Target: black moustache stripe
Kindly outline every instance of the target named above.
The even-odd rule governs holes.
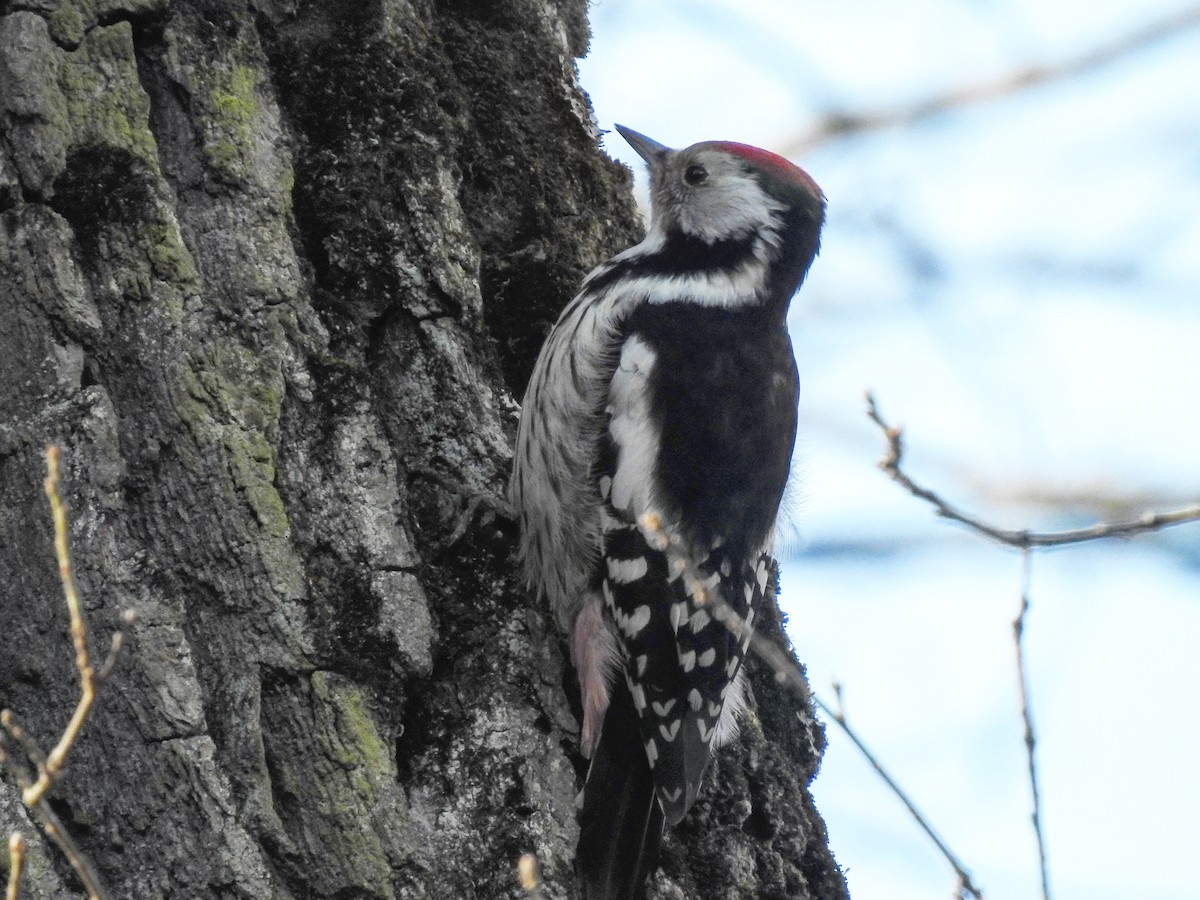
[[[734,272],[754,260],[758,241],[754,235],[709,243],[699,238],[676,232],[669,235],[661,248],[649,254],[624,260],[596,277],[587,285],[588,291],[598,293],[617,281],[640,277],[670,277]]]

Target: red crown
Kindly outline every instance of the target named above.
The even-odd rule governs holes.
[[[712,145],[716,148],[740,157],[757,168],[769,174],[778,181],[791,184],[806,189],[818,198],[825,199],[820,188],[808,173],[785,158],[773,152],[749,145],[730,141],[715,141]]]

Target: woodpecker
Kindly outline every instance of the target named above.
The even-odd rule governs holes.
[[[581,690],[581,750],[591,761],[582,796],[577,864],[586,900],[638,900],[655,865],[664,824],[676,825],[695,802],[713,750],[734,736],[743,695],[741,666],[747,645],[724,626],[694,587],[698,579],[749,622],[773,582],[771,552],[775,523],[795,441],[798,375],[785,320],[789,304],[817,254],[826,201],[808,173],[774,153],[736,142],[709,141],[675,151],[618,124],[617,129],[649,167],[651,216],[645,239],[592,270],[547,336],[524,397],[509,493],[520,519],[522,560],[528,581],[545,597],[565,632]],[[690,579],[666,550],[663,535],[670,535],[676,555],[692,562]]]

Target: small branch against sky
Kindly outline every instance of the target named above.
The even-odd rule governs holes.
[[[1047,856],[1042,823],[1040,793],[1035,751],[1036,741],[1030,701],[1023,640],[1026,620],[1030,607],[1030,594],[1032,551],[1026,547],[1022,555],[1021,594],[1019,612],[1013,624],[1019,692],[1032,805],[1031,821],[1038,849],[1042,896],[1043,900],[1051,900]]]
[[[959,896],[982,900],[983,893],[973,882],[970,874],[958,858],[933,828],[914,803],[891,776],[848,723],[842,703],[842,689],[840,684],[834,683],[833,688],[837,703],[836,708],[832,708],[822,701],[818,695],[813,695],[814,703],[839,726],[888,787],[900,800],[920,827],[931,840],[953,869],[957,877],[957,892]]]
[[[929,503],[941,517],[958,522],[995,541],[1019,549],[1064,545],[1114,537],[1124,537],[1160,530],[1169,526],[1200,521],[1200,504],[1164,512],[1150,512],[1134,520],[1112,523],[1099,523],[1083,528],[1052,532],[1037,532],[1024,529],[1004,529],[988,523],[951,505],[935,492],[916,483],[902,468],[904,447],[902,429],[888,424],[882,417],[872,393],[866,392],[867,415],[882,431],[887,442],[887,452],[878,465],[890,478],[914,496]]]
[[[1037,63],[1021,68],[995,79],[957,88],[909,103],[862,112],[829,113],[807,133],[792,140],[779,151],[787,156],[802,155],[820,145],[845,136],[892,127],[909,125],[957,109],[998,99],[1027,89],[1096,71],[1126,56],[1143,50],[1163,40],[1200,25],[1200,4],[1183,9],[1079,54],[1056,62]]]
[[[1017,673],[1032,806],[1031,819],[1038,850],[1042,899],[1051,899],[1046,847],[1042,825],[1041,797],[1035,754],[1036,742],[1030,699],[1023,638],[1030,605],[1031,556],[1033,548],[1066,545],[1105,538],[1130,536],[1190,522],[1200,521],[1200,504],[1165,512],[1152,512],[1130,521],[1111,523],[1097,523],[1085,528],[1054,532],[1003,529],[954,507],[934,491],[915,482],[902,468],[904,448],[902,429],[891,425],[884,419],[872,394],[866,393],[867,415],[884,433],[887,451],[878,465],[890,478],[914,496],[930,504],[939,516],[959,523],[994,541],[1023,551],[1023,562],[1020,609],[1013,625]],[[860,743],[855,739],[856,744],[866,754]],[[891,784],[886,774],[879,772]]]
[[[665,526],[660,516],[650,513],[639,518],[638,524],[649,543],[667,556],[669,566],[681,576],[694,603],[711,608],[715,619],[722,622],[739,641],[749,632],[751,636],[750,649],[771,668],[778,683],[788,685],[804,703],[810,699],[839,725],[886,784],[896,795],[953,868],[957,877],[957,896],[982,900],[983,894],[974,884],[969,873],[908,796],[901,789],[848,724],[842,709],[840,684],[833,687],[839,703],[835,712],[811,692],[802,670],[782,648],[750,630],[749,623],[718,593],[705,588],[706,576],[691,556],[682,540]]]

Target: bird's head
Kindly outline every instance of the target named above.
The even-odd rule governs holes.
[[[671,276],[653,297],[689,297],[706,305],[731,307],[765,303],[783,312],[817,254],[825,207],[824,194],[807,173],[779,155],[749,145],[725,141],[700,142],[681,150],[671,149],[618,124],[617,129],[646,162],[650,172],[651,220],[648,234],[642,244],[615,258],[629,257],[627,265],[640,272]],[[607,269],[610,281],[621,270]],[[602,276],[593,282],[597,287],[605,282]],[[690,278],[685,286],[679,279]]]
[[[745,144],[726,141],[706,141],[676,151],[632,130],[617,124],[616,129],[648,165],[650,176],[651,230],[667,235],[677,232],[709,244],[780,231],[789,226],[817,234],[824,219],[825,198],[819,187],[805,171],[777,154]]]

